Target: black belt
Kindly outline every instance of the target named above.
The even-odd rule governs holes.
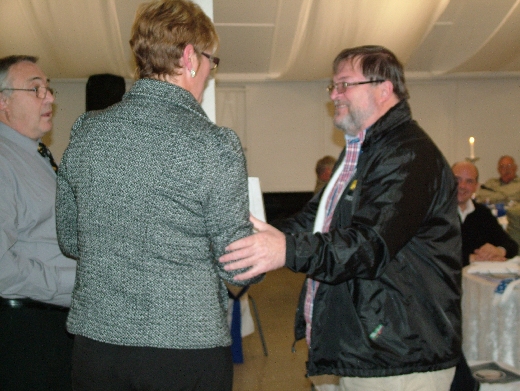
[[[69,308],[57,305],[46,303],[41,302],[27,298],[19,299],[14,299],[0,298],[0,309],[15,309],[32,308],[46,310],[68,312]]]

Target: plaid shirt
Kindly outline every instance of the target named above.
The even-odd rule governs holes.
[[[358,134],[358,137],[347,139],[345,156],[341,172],[339,176],[328,194],[325,206],[325,213],[323,225],[321,232],[328,232],[337,203],[346,186],[356,171],[357,162],[360,154],[362,144],[366,134],[366,129]],[[309,278],[306,280],[307,288],[304,309],[304,315],[306,323],[306,340],[309,347],[312,325],[312,318],[314,298],[319,285],[318,281]]]

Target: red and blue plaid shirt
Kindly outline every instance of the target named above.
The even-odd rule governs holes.
[[[346,151],[342,169],[336,181],[328,194],[325,206],[325,212],[323,224],[321,232],[328,232],[333,215],[338,201],[355,172],[362,145],[366,134],[366,130],[362,130],[357,137],[347,139],[346,146]],[[307,289],[304,307],[304,315],[306,323],[306,341],[310,347],[310,340],[312,324],[312,318],[314,298],[319,285],[318,281],[308,278],[306,281]],[[327,194],[328,188],[324,191],[324,196]],[[323,202],[323,197],[320,202]]]

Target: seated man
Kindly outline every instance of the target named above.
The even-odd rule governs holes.
[[[328,182],[330,179],[336,160],[334,157],[327,155],[317,161],[315,170],[317,178],[314,193],[318,193]]]
[[[520,202],[520,179],[517,175],[517,166],[514,159],[510,156],[506,155],[499,159],[497,169],[499,173],[499,178],[492,178],[485,182],[480,188],[477,194],[477,201],[484,203],[493,203],[491,204],[502,203],[506,204],[510,201]]]
[[[503,261],[518,254],[518,245],[503,229],[487,207],[472,200],[472,196],[478,188],[478,170],[474,164],[467,162],[457,162],[452,167],[453,172],[458,182],[458,190],[457,194],[458,206],[458,210],[462,225],[463,266],[467,266],[471,261],[484,260]]]

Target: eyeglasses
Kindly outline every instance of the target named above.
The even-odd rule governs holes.
[[[51,93],[51,95],[55,96],[55,92],[53,88],[48,87],[44,86],[36,86],[36,87],[28,89],[16,88],[5,88],[1,90],[0,91],[0,92],[7,91],[31,91],[36,93],[36,97],[40,99],[45,99],[47,95],[47,91]]]
[[[210,63],[213,63],[213,66],[209,69],[213,70],[217,68],[219,64],[221,58],[213,56],[203,52],[200,53],[205,56],[205,57],[209,59]]]
[[[327,90],[330,95],[335,89],[339,94],[345,93],[344,92],[348,89],[346,88],[354,86],[358,85],[376,83],[381,83],[385,81],[386,80],[379,79],[375,79],[377,80],[372,80],[356,82],[347,82],[331,83],[331,84],[327,86]]]

